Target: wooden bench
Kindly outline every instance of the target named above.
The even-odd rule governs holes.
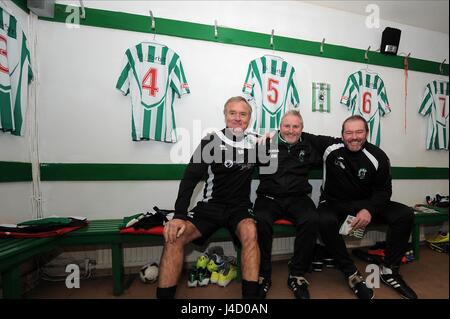
[[[119,226],[123,221],[119,219],[113,219],[109,220],[94,220],[90,222],[89,226],[62,236],[59,241],[60,246],[104,245],[108,245],[111,249],[113,285],[113,295],[121,295],[124,290],[124,274],[123,249],[124,244],[144,244],[152,246],[164,245],[164,239],[162,235],[132,234],[123,234],[119,233]],[[226,229],[220,229],[211,237],[211,241],[226,241],[230,240],[230,235]]]
[[[164,244],[163,236],[159,235],[147,235],[121,234],[118,226],[122,223],[122,219],[109,219],[107,220],[92,220],[87,227],[62,235],[61,237],[24,239],[0,239],[0,271],[2,278],[3,298],[20,298],[22,295],[22,289],[20,265],[25,261],[33,257],[53,250],[60,247],[76,246],[99,245],[105,245],[110,247],[112,255],[113,295],[121,295],[123,292],[124,271],[123,250],[124,244],[143,244],[153,246]],[[209,241],[227,241],[231,238],[228,231],[223,228],[215,232]]]
[[[3,293],[3,298],[20,298],[22,295],[21,272],[20,265],[25,261],[33,257],[53,250],[58,247],[58,238],[27,238],[25,239],[0,239],[0,274],[2,279]]]
[[[20,298],[22,294],[19,265],[30,258],[50,251],[59,247],[97,245],[105,245],[111,247],[112,257],[113,295],[121,295],[124,290],[124,272],[123,249],[125,244],[133,245],[142,244],[153,246],[163,245],[164,241],[161,235],[123,234],[119,233],[119,225],[123,223],[121,219],[107,219],[105,220],[92,220],[87,227],[65,234],[57,238],[27,239],[0,239],[0,270],[2,277],[4,298]],[[415,259],[419,259],[420,243],[420,225],[436,223],[448,220],[448,208],[436,214],[422,213],[416,213],[412,238]],[[296,229],[290,225],[284,225],[274,224],[274,238],[290,237],[295,236]],[[227,241],[231,239],[228,229],[222,228],[211,236],[209,242]],[[237,252],[238,264],[240,264],[240,251],[238,248]]]
[[[433,209],[437,211],[437,213],[427,213],[415,212],[414,225],[412,233],[412,240],[414,255],[414,259],[417,260],[420,258],[420,225],[427,224],[434,224],[443,222],[449,220],[449,208],[438,208],[426,205],[423,206]]]

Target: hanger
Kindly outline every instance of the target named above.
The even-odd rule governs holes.
[[[360,70],[367,72],[368,73],[376,73],[376,72],[369,68],[369,58],[368,54],[370,50],[371,46],[369,44],[369,46],[365,52],[364,58],[366,62],[366,63],[365,67]]]
[[[152,10],[149,10],[149,12],[151,19],[151,31],[153,31],[153,41],[155,41],[156,35],[156,25]]]
[[[271,33],[270,42],[270,46],[272,49],[272,53],[270,54],[265,54],[265,56],[269,56],[269,57],[271,56],[278,59],[284,60],[283,58],[275,54],[274,36],[274,29],[272,29]]]
[[[153,43],[159,45],[163,45],[163,46],[165,45],[157,40],[156,39],[156,25],[155,18],[154,18],[152,10],[149,10],[150,19],[150,30],[152,34],[153,32],[153,39],[151,40],[147,40],[142,42],[145,43]]]

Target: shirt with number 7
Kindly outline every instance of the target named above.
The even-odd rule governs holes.
[[[352,111],[352,115],[360,115],[367,121],[369,128],[369,142],[380,147],[381,131],[380,118],[391,112],[384,82],[378,74],[360,70],[350,75],[347,80],[344,90],[341,97],[340,103],[346,106],[350,110]]]
[[[126,50],[125,59],[116,87],[125,95],[131,94],[132,114],[132,141],[153,140],[172,143],[177,141],[174,102],[175,97],[181,98],[182,95],[190,92],[179,55],[165,45],[154,42],[143,42]]]
[[[448,109],[449,99],[449,81],[444,81],[436,80],[427,84],[420,108],[419,109],[419,113],[424,116],[428,116],[428,128],[426,142],[426,148],[429,150],[434,150],[443,149],[448,150],[449,142],[449,113]]]
[[[300,99],[295,81],[295,68],[279,56],[265,55],[250,62],[242,91],[246,95],[252,107],[252,122],[249,128],[256,132],[262,133],[279,129],[281,118],[286,112],[299,106]]]

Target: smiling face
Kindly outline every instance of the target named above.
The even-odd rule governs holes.
[[[226,127],[232,130],[234,134],[241,135],[246,130],[249,124],[251,116],[251,108],[246,102],[242,101],[231,101],[227,103],[224,111],[225,115],[225,119]]]
[[[362,120],[358,119],[353,119],[355,120],[350,120],[345,123],[343,128],[342,137],[344,143],[347,148],[351,151],[356,152],[361,150],[363,144],[366,142],[368,134],[365,124]]]
[[[290,114],[286,114],[288,115],[284,116],[281,122],[280,127],[280,132],[281,136],[287,143],[292,144],[296,143],[300,138],[302,132],[303,126],[301,120],[298,116]]]

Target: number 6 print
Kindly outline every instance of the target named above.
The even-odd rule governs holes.
[[[9,74],[9,70],[7,66],[2,65],[1,60],[0,61],[0,72],[2,72],[8,74]],[[0,47],[0,56],[5,56],[7,62],[7,53],[6,49],[2,49]],[[4,36],[0,35],[0,45],[3,41],[5,44],[5,48],[7,47],[7,40]]]
[[[363,95],[362,111],[367,114],[370,114],[371,110],[371,93],[369,92],[365,92]]]

